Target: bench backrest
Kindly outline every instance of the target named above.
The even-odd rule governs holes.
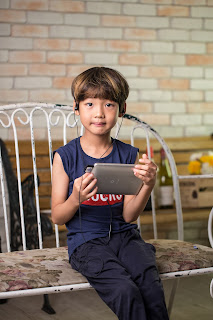
[[[61,143],[65,144],[73,138],[81,134],[83,129],[80,124],[79,119],[76,119],[71,106],[65,106],[52,104],[36,103],[24,103],[26,104],[9,105],[0,107],[0,131],[1,137],[5,137],[5,140],[11,140],[14,142],[7,142],[8,153],[15,155],[11,160],[16,169],[16,173],[18,184],[18,190],[20,214],[23,249],[26,250],[25,218],[23,206],[22,187],[21,183],[30,169],[34,177],[35,199],[36,210],[38,230],[39,248],[43,249],[43,243],[41,225],[41,202],[39,182],[37,176],[39,175],[40,179],[44,181],[51,180],[51,175],[53,155],[53,150],[59,147]],[[177,219],[178,239],[183,240],[183,223],[181,202],[179,186],[179,179],[175,162],[171,151],[164,139],[151,127],[146,123],[137,118],[126,114],[123,120],[128,127],[129,138],[126,134],[124,141],[131,141],[132,146],[136,142],[136,147],[140,140],[147,143],[142,147],[138,147],[144,151],[148,150],[148,155],[151,156],[150,151],[150,145],[154,143],[154,138],[157,142],[164,149],[169,161],[172,173]],[[151,194],[154,238],[157,238],[157,231],[154,192]],[[8,225],[7,218],[7,209],[5,203],[5,190],[2,186],[2,200],[4,212],[4,216],[6,220],[6,226]],[[31,164],[29,168],[25,161],[25,156],[28,154],[31,149]],[[55,228],[56,242],[56,246],[60,247],[58,227],[56,224]],[[117,137],[118,131],[122,129],[120,121],[113,132],[115,137]],[[7,240],[7,250],[10,251],[10,244],[9,229],[6,230]],[[42,151],[48,147],[48,157],[42,158]],[[2,159],[0,155],[0,170],[3,171]],[[45,182],[41,191],[45,193]],[[1,173],[1,181],[3,187],[3,176]],[[48,171],[42,169],[48,166]],[[49,203],[49,209],[52,204]],[[37,148],[38,144],[41,147]],[[41,146],[43,143],[43,150]],[[139,219],[138,224],[140,228]]]

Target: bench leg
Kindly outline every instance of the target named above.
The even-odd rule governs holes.
[[[179,283],[180,279],[178,278],[173,280],[173,284],[170,296],[168,307],[168,313],[170,317],[171,315],[171,313],[172,309],[175,296]]]
[[[6,299],[0,299],[0,304],[4,304],[7,303],[8,300]]]
[[[48,294],[44,294],[44,303],[42,307],[42,310],[47,313],[49,314],[53,314],[57,313],[55,311],[51,306],[49,301],[49,297]]]
[[[8,299],[0,299],[0,304],[4,304],[7,303]],[[2,253],[1,244],[1,236],[0,239],[0,253]]]

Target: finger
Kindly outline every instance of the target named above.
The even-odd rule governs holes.
[[[93,190],[97,183],[97,179],[94,178],[90,183],[85,186],[84,191],[85,194],[88,193],[92,192],[90,191]]]
[[[88,173],[84,174],[84,175],[80,177],[75,180],[75,185],[77,189],[78,193],[79,192],[85,191],[84,190],[90,182],[94,180],[94,175],[89,173]]]
[[[84,179],[85,179],[90,176],[95,176],[91,173],[87,172],[88,173],[84,173],[82,177]]]
[[[133,170],[135,175],[137,176],[141,175],[143,177],[154,177],[156,174],[156,170],[153,166],[153,168],[151,168],[147,166],[141,166],[141,168],[136,168]]]
[[[91,173],[86,173],[86,175],[83,175],[82,185],[85,187],[86,186],[93,180],[95,179],[94,175]]]
[[[98,187],[96,187],[87,195],[87,199],[91,198],[92,197],[97,193],[98,189]]]
[[[156,174],[156,166],[148,165],[136,165],[135,168],[136,169],[140,171],[141,170],[146,171],[152,174]]]
[[[139,159],[139,161],[141,164],[141,166],[143,164],[149,166],[149,168],[154,169],[156,172],[158,168],[156,164],[150,160],[148,159],[141,159],[143,158]],[[138,164],[134,167],[139,167],[140,165],[140,164]]]
[[[147,164],[151,164],[152,162],[150,159],[146,158],[140,158],[139,161],[141,163]]]
[[[147,165],[137,165],[133,168],[140,170],[143,170],[148,171],[149,170],[149,166]]]
[[[140,170],[136,169],[135,171],[134,169],[134,173],[137,177],[142,176],[140,177],[145,177],[151,174],[149,172],[144,170]]]

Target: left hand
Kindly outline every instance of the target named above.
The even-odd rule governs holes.
[[[139,164],[136,164],[134,169],[133,169],[135,176],[136,176],[140,179],[143,180],[144,185],[152,186],[153,187],[155,185],[156,179],[157,165],[150,160],[146,154],[144,154],[143,153],[142,158],[139,159]]]

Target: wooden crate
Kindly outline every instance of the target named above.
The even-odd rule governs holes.
[[[180,190],[181,194],[182,206],[184,208],[199,208],[212,207],[213,205],[213,179],[205,178],[203,179],[188,179],[180,180]]]

